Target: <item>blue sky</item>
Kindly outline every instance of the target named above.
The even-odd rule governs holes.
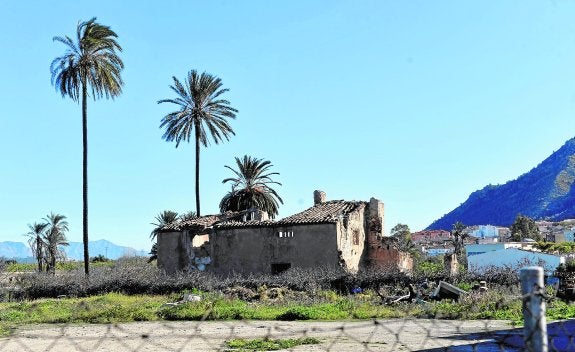
[[[0,240],[25,241],[26,226],[53,211],[68,216],[70,227],[69,240],[81,242],[81,105],[60,96],[50,84],[49,62],[64,52],[64,46],[51,40],[53,36],[74,35],[78,21],[95,17],[118,33],[125,65],[123,94],[115,100],[88,101],[90,237],[148,250],[154,215],[167,208],[182,212],[194,209],[194,144],[176,146],[161,139],[160,119],[173,108],[157,100],[174,97],[169,87],[173,76],[183,79],[190,69],[209,72],[221,78],[229,91],[227,98],[240,112],[232,125],[237,135],[228,142],[201,150],[201,198],[203,214],[217,213],[219,200],[230,189],[220,181],[231,174],[223,165],[233,165],[234,157],[246,154],[271,160],[283,186],[276,188],[284,200],[279,217],[291,215],[312,205],[314,189],[325,190],[329,199],[366,200],[373,196],[386,203],[385,231],[401,221],[418,231],[463,202],[471,192],[490,184],[504,183],[530,170],[575,134],[575,2],[569,1],[327,1],[189,1],[89,2],[1,1],[0,6],[0,79]]]

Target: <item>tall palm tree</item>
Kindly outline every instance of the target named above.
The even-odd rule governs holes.
[[[43,237],[44,244],[46,249],[47,269],[48,272],[55,273],[56,263],[57,258],[61,256],[59,246],[65,246],[69,245],[66,237],[66,233],[68,230],[68,224],[64,215],[50,213],[45,219],[47,225]]]
[[[42,239],[45,230],[48,225],[47,223],[35,223],[31,225],[28,223],[29,232],[26,234],[29,238],[28,242],[32,251],[33,255],[37,262],[38,268],[38,272],[43,272],[44,250],[44,243]]]
[[[176,99],[162,99],[157,103],[171,103],[177,105],[177,110],[164,116],[161,121],[160,128],[165,127],[163,138],[167,141],[176,141],[176,149],[182,141],[189,142],[192,132],[195,143],[195,182],[196,204],[196,215],[200,216],[199,168],[200,160],[200,145],[207,147],[209,143],[209,136],[217,144],[235,134],[228,122],[228,118],[235,119],[238,111],[232,107],[228,101],[219,97],[229,90],[222,88],[221,79],[205,72],[198,74],[195,70],[191,70],[183,84],[173,76],[174,85],[169,87],[176,93]]]
[[[254,208],[265,211],[273,218],[278,214],[279,203],[283,204],[282,199],[270,185],[281,185],[281,183],[272,180],[272,176],[280,174],[276,172],[269,172],[269,169],[273,166],[270,161],[245,155],[242,159],[235,157],[237,170],[227,165],[225,167],[231,170],[236,176],[224,179],[222,183],[231,182],[232,188],[230,192],[224,196],[220,203],[220,211],[239,211]]]
[[[85,274],[89,276],[88,227],[88,195],[87,162],[88,149],[87,134],[87,100],[89,93],[94,99],[103,97],[112,99],[121,94],[123,82],[120,75],[124,66],[116,51],[123,51],[116,40],[117,34],[108,27],[96,22],[96,17],[88,21],[78,23],[76,42],[69,37],[54,37],[53,40],[64,44],[67,48],[65,54],[54,59],[51,64],[52,83],[63,97],[68,96],[76,102],[81,99],[82,105],[83,160],[83,230],[84,262]]]

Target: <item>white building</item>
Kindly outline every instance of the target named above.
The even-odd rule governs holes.
[[[510,268],[515,270],[519,270],[523,267],[535,265],[542,266],[547,274],[551,274],[560,264],[565,262],[565,257],[561,256],[527,250],[519,248],[506,248],[504,249],[494,250],[472,255],[467,257],[469,271],[480,271],[491,268]]]
[[[422,251],[429,256],[437,256],[442,255],[449,254],[453,253],[454,249],[453,247],[435,247],[427,248],[429,247],[424,247],[423,246]]]
[[[466,254],[468,258],[475,255],[486,253],[486,252],[497,251],[509,248],[515,248],[532,249],[532,245],[530,244],[518,242],[499,242],[495,243],[489,243],[469,244],[465,246]]]

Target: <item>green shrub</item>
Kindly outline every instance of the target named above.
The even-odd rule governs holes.
[[[319,344],[320,342],[318,339],[310,337],[303,337],[305,338],[289,339],[255,339],[251,340],[237,339],[227,341],[226,344],[232,351],[236,350],[245,351],[265,351],[280,350],[291,349],[300,345]]]

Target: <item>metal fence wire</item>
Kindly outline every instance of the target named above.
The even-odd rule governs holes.
[[[191,321],[165,322],[142,322],[118,324],[51,324],[20,327],[9,337],[0,339],[0,351],[206,351],[251,351],[272,349],[253,349],[230,346],[229,342],[236,339],[252,340],[283,341],[290,339],[303,341],[307,338],[313,338],[313,343],[284,348],[283,351],[507,351],[575,351],[575,319],[546,323],[545,310],[546,297],[543,284],[543,273],[540,267],[522,269],[521,275],[524,327],[512,327],[506,321],[493,320],[391,319],[365,321]]]

